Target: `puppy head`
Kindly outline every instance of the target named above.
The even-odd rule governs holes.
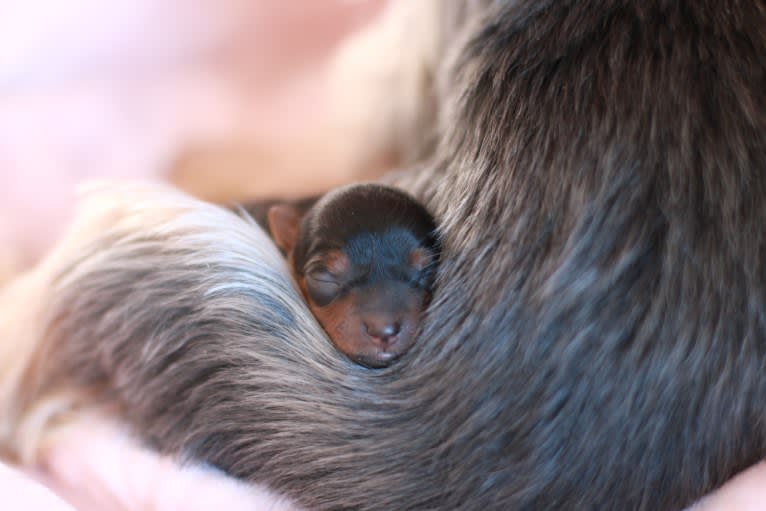
[[[356,362],[369,367],[383,367],[400,357],[413,345],[422,312],[430,300],[438,252],[438,241],[434,221],[422,205],[402,192],[378,185],[354,185],[332,192],[324,197],[302,217],[298,209],[288,204],[273,206],[268,213],[269,228],[275,241],[287,254],[290,265],[311,310],[338,349]]]

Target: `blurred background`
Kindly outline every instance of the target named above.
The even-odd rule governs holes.
[[[321,71],[339,42],[374,19],[386,0],[76,0],[11,0],[3,2],[0,20],[0,279],[35,261],[55,239],[71,215],[76,185],[83,180],[98,178],[173,179],[189,189],[188,176],[172,175],[176,163],[196,147],[231,143],[246,147],[285,147],[321,121],[324,101]]]

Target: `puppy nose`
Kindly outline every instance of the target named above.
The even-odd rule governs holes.
[[[401,321],[390,318],[366,318],[364,323],[367,334],[371,337],[379,339],[384,342],[388,342],[399,334],[401,329]]]

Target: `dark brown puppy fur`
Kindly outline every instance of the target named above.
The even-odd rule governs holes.
[[[210,462],[239,477],[269,484],[313,510],[478,509],[611,509],[670,510],[683,508],[766,454],[766,5],[758,0],[519,1],[478,3],[490,6],[467,18],[468,38],[455,37],[438,75],[440,113],[439,150],[421,169],[400,179],[437,213],[444,244],[436,291],[415,347],[396,364],[376,373],[344,363],[306,332],[284,276],[257,262],[244,262],[190,234],[161,229],[155,237],[124,234],[103,259],[96,250],[62,282],[52,328],[63,347],[56,364],[64,377],[107,382],[135,429],[160,448]]]
[[[310,309],[338,349],[357,363],[376,368],[387,366],[408,351],[414,342],[422,311],[430,300],[439,251],[439,242],[434,219],[421,204],[402,191],[386,186],[369,183],[351,185],[337,189],[319,198],[310,198],[289,203],[284,201],[260,201],[243,205],[268,232],[286,255],[293,274]]]

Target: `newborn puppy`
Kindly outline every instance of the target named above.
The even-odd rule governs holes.
[[[377,184],[357,184],[337,189],[319,198],[311,198],[289,203],[276,201],[258,202],[245,206],[255,219],[269,231],[275,242],[287,255],[292,272],[311,310],[337,348],[355,362],[373,368],[384,367],[406,352],[413,344],[421,313],[430,300],[439,247],[434,219],[420,203],[402,191]]]

